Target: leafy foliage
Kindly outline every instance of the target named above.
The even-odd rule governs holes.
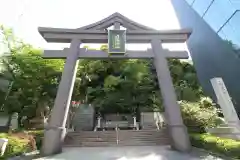
[[[212,106],[207,108],[204,108],[201,104],[201,103],[194,102],[194,103],[185,102],[181,102],[180,104],[184,123],[189,128],[187,129],[191,132],[203,133],[207,127],[214,127],[216,126],[216,122],[218,117],[216,108]]]
[[[36,146],[39,151],[41,148],[44,135],[44,131],[42,130],[31,130],[27,132],[28,134],[33,136],[36,142]]]
[[[6,159],[15,156],[22,155],[20,154],[28,152],[32,151],[34,146],[31,146],[31,142],[29,141],[33,140],[34,142],[34,139],[31,139],[29,136],[25,137],[7,134],[0,134],[0,138],[4,138],[8,139],[8,143],[4,154],[2,158],[1,156],[0,159]]]
[[[130,110],[136,110],[139,108],[143,109],[145,108],[163,110],[161,96],[159,90],[158,82],[155,69],[151,60],[133,60],[97,60],[93,61],[87,60],[81,60],[79,65],[78,76],[80,79],[79,89],[81,94],[78,98],[83,98],[87,97],[89,102],[93,104],[101,110],[122,111],[130,112]],[[178,100],[198,101],[202,93],[201,87],[200,87],[196,78],[196,72],[191,64],[177,60],[170,60],[169,63],[174,85],[178,94]]]
[[[190,137],[192,145],[196,147],[205,149],[211,152],[222,154],[229,157],[239,159],[240,157],[240,141],[236,141],[231,139],[227,139],[218,137],[208,134],[191,134]]]
[[[1,103],[4,104],[4,110],[10,114],[14,112],[20,113],[20,117],[25,116],[31,117],[36,115],[36,111],[38,107],[45,106],[52,103],[55,97],[64,61],[60,60],[45,60],[41,58],[42,51],[35,49],[31,46],[23,43],[17,43],[10,30],[2,28],[2,32],[4,36],[3,43],[8,45],[8,51],[4,53],[4,57],[1,59],[4,69],[1,73],[2,78],[12,82],[12,86],[6,101],[2,101]]]

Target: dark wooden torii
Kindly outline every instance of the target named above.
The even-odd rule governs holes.
[[[180,151],[189,151],[191,147],[186,127],[184,126],[180,110],[179,104],[178,104],[169,69],[167,61],[167,58],[187,59],[189,54],[185,51],[170,51],[162,48],[162,43],[183,43],[187,40],[191,33],[191,29],[171,30],[158,31],[135,22],[118,13],[114,13],[108,17],[95,23],[76,29],[71,29],[51,28],[39,27],[39,32],[47,42],[70,43],[70,48],[66,48],[62,50],[45,50],[44,53],[43,58],[50,58],[55,59],[60,58],[66,60],[54,105],[49,125],[45,129],[44,139],[42,151],[43,155],[49,155],[61,152],[63,139],[64,139],[66,131],[65,127],[70,104],[78,63],[78,59],[111,59],[115,58],[120,59],[128,59],[153,58],[156,69],[159,84],[164,104],[168,128],[172,142],[172,147]],[[126,28],[126,43],[150,43],[152,48],[145,51],[126,51],[126,54],[122,55],[109,55],[106,51],[89,50],[84,48],[80,48],[81,43],[108,43],[108,33],[107,28],[114,25],[114,29],[120,29],[120,25]]]

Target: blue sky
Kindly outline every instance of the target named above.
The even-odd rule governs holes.
[[[240,0],[187,0],[191,5],[193,2],[193,8],[198,12],[200,16],[202,16],[210,5],[208,12],[204,15],[204,18],[206,21],[216,32],[220,30],[219,34],[222,38],[230,40],[234,43],[240,45],[240,33],[238,29],[240,25],[240,11],[238,11],[235,15],[234,12],[238,9],[240,9]],[[225,23],[234,13],[234,16],[230,19],[228,23],[226,25]],[[220,28],[224,25],[222,29]]]

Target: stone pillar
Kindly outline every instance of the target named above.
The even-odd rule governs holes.
[[[0,147],[1,151],[0,152],[0,156],[3,156],[5,152],[8,142],[8,139],[4,138],[0,138]]]
[[[225,131],[225,134],[234,139],[240,140],[240,121],[238,117],[237,113],[233,104],[231,98],[223,81],[222,78],[216,77],[218,78],[213,78],[210,80],[217,98],[217,101],[221,108],[225,119],[227,122],[228,127],[224,127],[219,127],[219,130],[217,129],[209,129],[209,132],[220,134],[222,134],[220,130],[228,130],[229,131]]]
[[[161,41],[157,39],[153,39],[151,43],[152,49],[154,53],[154,65],[155,65],[160,89],[162,97],[163,97],[163,103],[165,108],[165,112],[168,124],[167,123],[170,136],[172,140],[172,148],[178,150],[178,151],[187,152],[191,150],[191,147],[189,138],[186,127],[183,123],[179,103],[178,105],[174,87],[173,85],[171,76],[166,57],[165,57],[161,43]]]
[[[19,126],[18,121],[18,113],[13,113],[11,117],[11,129],[14,130],[18,129]]]
[[[222,79],[223,78],[217,77],[216,78],[212,78],[210,81],[212,85],[217,98],[217,101],[221,108],[225,119],[230,126],[232,125],[236,126],[235,125],[239,126],[240,125],[239,119],[237,113],[233,104],[231,98],[225,85]]]
[[[97,122],[97,127],[100,128],[101,126],[101,117],[98,117]]]
[[[62,151],[62,144],[65,136],[66,130],[65,126],[67,120],[70,103],[74,85],[77,70],[78,64],[79,49],[81,42],[81,41],[77,39],[73,39],[71,43],[68,55],[65,63],[64,68],[58,90],[54,105],[51,116],[50,121],[47,127],[45,128],[43,145],[42,150],[42,154],[45,156],[54,154],[58,153]]]

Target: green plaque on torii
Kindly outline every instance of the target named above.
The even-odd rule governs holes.
[[[108,52],[110,55],[119,54],[125,54],[126,52],[126,30],[109,30],[108,33]]]

